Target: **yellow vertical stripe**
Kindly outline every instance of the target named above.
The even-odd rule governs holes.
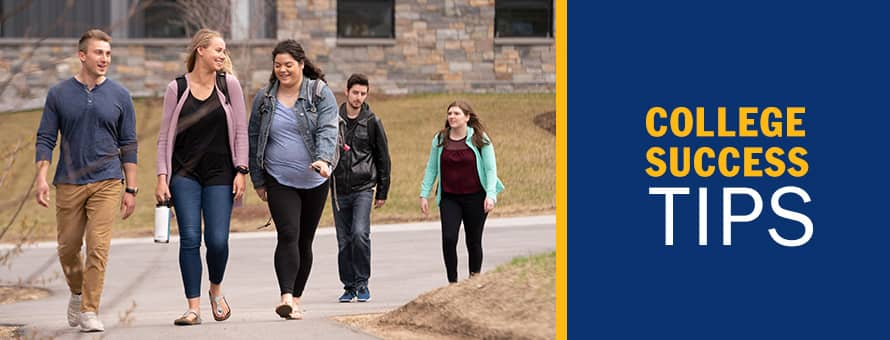
[[[556,237],[557,247],[556,300],[556,339],[567,339],[567,7],[567,0],[555,0],[556,24],[555,30],[556,48],[556,153],[557,157],[556,172],[556,197],[557,203]]]

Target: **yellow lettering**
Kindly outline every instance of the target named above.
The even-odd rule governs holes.
[[[649,135],[656,138],[661,137],[666,133],[667,129],[663,124],[656,129],[655,122],[655,117],[656,115],[661,118],[667,118],[667,113],[665,109],[658,106],[656,106],[649,109],[646,116],[646,129]]]
[[[763,151],[761,147],[744,147],[743,150],[744,155],[743,162],[744,167],[743,176],[746,177],[762,177],[762,171],[758,169],[755,169],[755,166],[760,164],[760,158],[754,156],[761,154]]]
[[[646,153],[646,157],[647,161],[652,165],[645,169],[646,173],[651,177],[659,177],[663,176],[667,168],[666,163],[659,157],[665,155],[664,149],[660,147],[655,146],[649,148]]]
[[[686,137],[692,132],[693,128],[693,117],[691,112],[688,108],[684,107],[678,107],[673,110],[671,114],[670,121],[671,130],[675,136],[680,137]],[[680,122],[678,121],[683,118],[683,126],[682,131],[679,126]]]
[[[729,167],[729,162],[728,157],[732,156],[732,157],[737,159],[740,155],[737,149],[733,147],[726,147],[720,150],[718,157],[718,167],[721,174],[725,177],[729,178],[733,177],[738,174],[739,170],[739,166],[735,165]]]
[[[738,111],[739,133],[739,137],[757,137],[757,131],[749,129],[750,126],[754,125],[754,120],[749,118],[749,114],[758,112],[758,107],[739,107]]]
[[[779,108],[775,107],[768,107],[762,111],[760,122],[760,127],[762,131],[764,136],[769,137],[782,137],[782,125],[781,121],[776,121],[771,119],[771,117],[778,118],[782,118],[782,112]]]
[[[788,169],[788,173],[792,176],[797,177],[802,177],[807,174],[808,170],[808,162],[801,157],[807,154],[807,150],[802,147],[793,147],[788,153],[789,162],[797,166],[797,168],[792,167]]]
[[[709,165],[705,167],[703,159],[707,153],[708,159],[714,159],[716,155],[713,149],[709,147],[705,146],[697,149],[695,153],[694,164],[695,170],[697,174],[701,177],[709,177],[713,175],[715,171],[715,166]]]
[[[714,137],[714,132],[705,129],[705,111],[703,107],[696,107],[696,137]]]
[[[784,173],[786,166],[783,160],[778,157],[784,154],[784,150],[779,147],[770,147],[765,154],[766,162],[775,167],[767,167],[764,171],[768,176],[773,177],[779,177]]]
[[[718,110],[718,137],[732,137],[736,136],[735,131],[726,129],[726,107],[718,107],[717,112]]]
[[[799,130],[796,128],[802,124],[802,119],[795,117],[799,114],[805,114],[805,107],[788,107],[786,110],[787,114],[786,135],[789,137],[805,137],[806,135],[805,130]]]

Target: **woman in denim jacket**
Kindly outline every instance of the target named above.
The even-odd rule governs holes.
[[[302,319],[302,311],[298,305],[312,266],[312,242],[326,201],[332,162],[338,131],[338,110],[334,94],[324,83],[324,73],[307,58],[301,45],[293,40],[286,40],[277,44],[273,51],[273,69],[268,86],[257,93],[254,99],[248,129],[250,174],[259,198],[267,202],[278,234],[274,258],[275,268],[281,295],[280,303],[274,309],[284,319]],[[318,93],[313,93],[317,85],[321,86]]]

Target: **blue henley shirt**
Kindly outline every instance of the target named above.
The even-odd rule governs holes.
[[[52,184],[85,184],[110,179],[123,179],[122,163],[137,163],[137,138],[135,128],[135,114],[132,99],[127,89],[108,78],[89,91],[86,86],[73,77],[57,84],[49,90],[36,139],[36,161],[46,160],[51,162],[58,135],[61,134],[60,157]]]

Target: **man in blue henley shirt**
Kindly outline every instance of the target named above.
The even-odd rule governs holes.
[[[36,139],[36,153],[37,175],[35,181],[37,203],[44,207],[49,207],[49,187],[46,178],[59,133],[60,156],[53,182],[56,188],[56,212],[58,236],[58,256],[71,294],[67,310],[68,324],[85,332],[104,331],[104,327],[97,317],[110,245],[112,225],[116,217],[120,201],[120,214],[125,219],[131,215],[135,207],[137,160],[137,144],[134,107],[128,90],[105,76],[111,61],[110,36],[103,31],[94,29],[84,33],[78,44],[78,56],[82,65],[81,70],[73,77],[62,81],[49,90]],[[81,249],[85,237],[86,243],[86,259],[81,259]]]

